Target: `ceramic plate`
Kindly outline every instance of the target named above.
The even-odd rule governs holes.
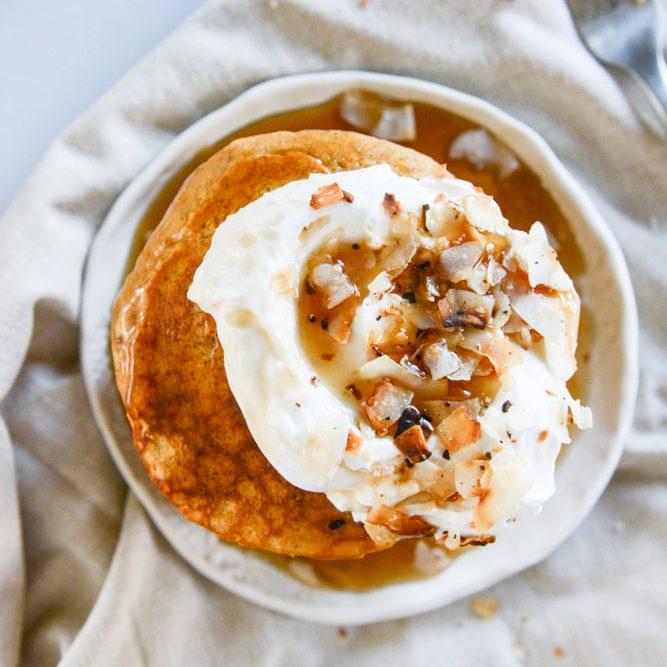
[[[185,560],[205,576],[229,590],[262,606],[309,621],[348,625],[382,621],[434,609],[485,588],[542,560],[570,535],[590,511],[607,484],[617,464],[631,421],[637,385],[637,317],[629,274],[618,245],[583,191],[541,138],[531,129],[484,101],[432,83],[409,78],[362,72],[332,72],[285,77],[260,84],[194,124],[170,143],[118,198],[93,243],[89,254],[82,298],[82,362],[86,386],[96,419],[118,468],[161,532]],[[596,316],[590,364],[589,402],[596,418],[594,429],[579,433],[557,469],[557,492],[538,516],[512,526],[495,544],[464,553],[440,574],[428,579],[394,584],[362,593],[308,587],[253,552],[241,550],[182,517],[152,485],[135,450],[111,370],[109,343],[109,322],[112,303],[120,287],[137,225],[164,184],[202,149],[260,117],[323,102],[354,86],[399,98],[432,104],[467,118],[497,134],[542,179],[574,229],[589,270],[577,284],[584,304]]]

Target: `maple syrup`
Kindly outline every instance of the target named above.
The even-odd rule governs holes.
[[[452,159],[449,155],[450,146],[461,133],[480,127],[467,119],[428,104],[413,102],[416,125],[416,138],[409,142],[400,142],[445,164],[455,176],[472,182],[494,197],[513,227],[526,231],[536,219],[545,226],[566,272],[577,282],[586,270],[583,255],[576,242],[574,232],[555,201],[536,174],[520,161],[517,168],[502,178],[497,167],[492,165],[480,167],[465,159]],[[260,552],[267,560],[308,584],[357,591],[430,576],[446,567],[452,555],[430,538],[421,538],[400,541],[388,550],[368,555],[361,559],[344,561],[318,561]],[[129,273],[150,234],[158,225],[182,184],[193,170],[221,148],[238,138],[282,130],[329,129],[361,131],[346,122],[340,115],[341,95],[322,104],[277,114],[251,123],[202,150],[169,180],[150,205],[138,227],[128,260]],[[588,360],[593,332],[593,320],[589,311],[582,307],[577,356],[580,368],[568,385],[572,395],[585,401],[589,382]],[[494,137],[501,142],[503,137]]]

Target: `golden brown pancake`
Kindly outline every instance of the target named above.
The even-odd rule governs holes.
[[[322,493],[306,492],[291,485],[269,464],[253,440],[228,385],[214,320],[186,298],[186,292],[218,226],[230,215],[268,191],[315,173],[337,172],[387,163],[401,176],[445,175],[444,168],[424,155],[398,145],[351,132],[331,131],[305,131],[295,133],[281,132],[240,139],[221,150],[194,171],[182,187],[137,260],[114,305],[112,324],[112,347],[117,383],[131,425],[135,444],[152,481],[183,515],[223,538],[243,546],[320,559],[354,558],[379,549],[349,514],[339,512]]]

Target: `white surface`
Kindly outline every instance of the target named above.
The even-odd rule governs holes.
[[[637,322],[631,283],[618,245],[586,195],[539,136],[519,122],[484,101],[438,85],[414,79],[360,72],[334,72],[277,79],[254,87],[230,103],[207,116],[177,137],[130,185],[116,201],[93,244],[84,281],[81,322],[82,338],[81,357],[84,380],[99,425],[123,476],[169,542],[196,569],[215,582],[256,603],[301,619],[323,623],[356,625],[399,618],[434,609],[481,590],[543,559],[571,534],[589,512],[615,470],[632,417],[637,381]],[[590,405],[597,419],[593,430],[573,433],[574,441],[556,472],[557,493],[536,517],[529,517],[510,527],[500,527],[496,544],[462,554],[447,569],[432,578],[388,586],[361,593],[311,588],[288,576],[254,552],[242,552],[181,517],[150,482],[136,453],[110,368],[108,334],[111,307],[119,288],[136,226],[165,181],[201,149],[252,120],[292,108],[320,103],[341,91],[358,86],[395,97],[436,104],[481,124],[503,139],[543,180],[576,230],[589,267],[585,283],[577,286],[583,304],[596,314],[591,365]]]
[[[4,211],[36,163],[56,136],[179,23],[201,5],[201,0],[25,0],[1,0],[0,7],[0,145],[3,154],[0,163],[0,215]]]
[[[0,429],[0,663],[51,666],[181,665],[272,666],[295,664],[378,667],[433,666],[466,667],[663,665],[667,649],[667,581],[664,574],[667,548],[667,290],[667,235],[658,228],[667,223],[667,147],[643,130],[615,84],[579,45],[563,3],[540,0],[372,1],[361,11],[356,0],[333,4],[330,0],[289,0],[277,14],[261,0],[212,0],[57,139],[0,225],[0,412],[8,430]],[[165,540],[132,494],[128,497],[96,427],[82,387],[78,353],[80,287],[85,256],[94,233],[120,192],[175,134],[259,81],[290,73],[352,67],[412,74],[485,98],[540,132],[589,195],[621,244],[632,273],[640,312],[640,387],[637,414],[617,474],[584,524],[546,560],[483,593],[500,601],[498,613],[487,622],[472,615],[467,599],[409,620],[347,629],[347,634],[266,611],[202,578]],[[557,646],[567,655],[561,662],[553,656]]]

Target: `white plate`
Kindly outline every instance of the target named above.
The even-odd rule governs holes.
[[[588,514],[606,486],[618,462],[631,421],[637,386],[637,316],[630,279],[620,248],[588,198],[537,133],[486,102],[442,86],[414,79],[366,72],[332,72],[285,77],[260,84],[204,118],[173,140],[118,198],[91,246],[82,297],[82,362],[85,381],[93,411],[111,453],[125,479],[165,537],[187,562],[214,582],[257,604],[309,621],[350,625],[388,620],[434,609],[487,587],[540,561],[562,543]],[[170,177],[202,149],[260,117],[323,102],[350,87],[361,87],[401,99],[430,103],[470,119],[501,137],[542,179],[574,229],[589,270],[578,286],[585,304],[595,316],[595,341],[590,360],[591,370],[590,403],[595,416],[595,428],[579,434],[557,470],[557,492],[540,515],[511,527],[494,545],[470,551],[453,561],[450,567],[433,578],[391,585],[361,593],[309,588],[255,554],[223,542],[209,532],[185,519],[164,499],[150,481],[135,450],[112,375],[108,340],[111,305],[120,287],[135,230],[147,208]]]

